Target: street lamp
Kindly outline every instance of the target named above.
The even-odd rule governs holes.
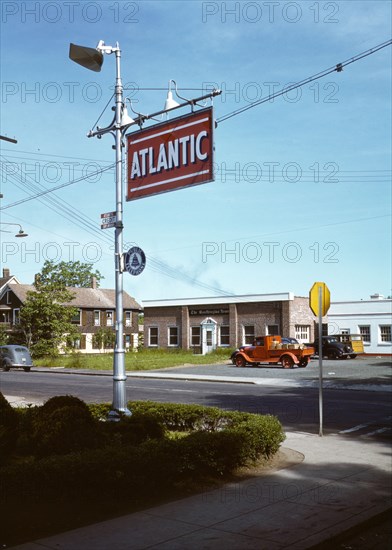
[[[15,235],[15,237],[21,238],[23,237],[27,237],[28,235],[28,234],[24,232],[21,225],[17,223],[10,223],[0,222],[0,225],[7,225],[18,226],[19,228],[18,234],[17,232]],[[8,232],[10,231],[4,230],[0,230],[2,232]]]
[[[71,60],[92,71],[99,72],[103,64],[104,54],[115,54],[116,60],[115,105],[115,115],[110,125],[104,128],[97,127],[94,131],[90,130],[87,137],[99,137],[109,132],[115,137],[116,167],[115,171],[116,177],[116,205],[115,240],[115,285],[116,307],[116,342],[114,352],[113,379],[113,400],[112,409],[109,414],[109,419],[118,420],[123,415],[130,416],[131,412],[127,409],[126,392],[125,353],[123,339],[123,282],[122,278],[123,260],[123,185],[122,175],[123,155],[123,138],[127,129],[135,123],[141,127],[144,122],[162,114],[186,106],[191,106],[192,112],[197,102],[219,95],[221,91],[217,89],[195,99],[188,100],[179,96],[176,81],[170,80],[168,96],[163,110],[149,115],[139,113],[135,121],[130,117],[123,99],[123,88],[121,80],[120,62],[121,52],[118,42],[115,47],[108,46],[101,40],[95,49],[77,45],[70,44],[69,56]],[[185,101],[180,104],[173,99],[171,87],[174,82],[176,95]]]
[[[115,326],[116,336],[113,364],[113,398],[112,409],[109,414],[109,420],[119,420],[123,414],[130,417],[131,413],[127,407],[126,390],[125,353],[123,339],[123,289],[122,266],[123,244],[123,183],[122,179],[123,147],[122,140],[123,134],[130,125],[135,123],[124,108],[123,97],[123,88],[121,79],[120,64],[121,51],[118,42],[115,47],[108,46],[101,40],[97,45],[96,49],[70,44],[69,56],[71,60],[90,70],[100,72],[105,54],[115,54],[116,62],[115,105],[115,117],[108,127],[89,132],[88,137],[100,136],[106,133],[111,133],[115,139],[115,150],[116,208],[115,243],[115,280],[116,322]]]

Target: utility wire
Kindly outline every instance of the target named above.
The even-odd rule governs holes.
[[[275,98],[314,81],[322,78],[334,72],[342,72],[344,67],[370,55],[371,55],[384,48],[392,44],[392,40],[389,40],[355,56],[349,59],[301,81],[287,86],[283,89],[262,99],[253,102],[228,114],[219,117],[216,121],[217,124],[240,114],[263,103],[270,101]]]
[[[25,198],[6,205],[0,207],[0,210],[4,210],[21,204],[40,197],[47,194],[79,182],[91,177],[99,175],[106,171],[113,168],[116,164],[112,164],[111,166],[104,168],[92,173],[59,185],[55,187],[48,189],[43,190],[34,195]]]
[[[40,191],[37,195],[37,190],[43,189],[43,185],[35,183],[30,176],[23,181],[14,174],[7,174],[8,178],[12,181],[14,185],[21,189],[25,188],[36,193],[34,197],[29,197],[27,200],[34,198],[46,206],[54,210],[61,216],[93,236],[98,240],[108,246],[113,244],[111,235],[107,231],[102,231],[97,222],[93,220],[64,200],[54,196],[47,196],[48,190]],[[195,277],[188,274],[180,267],[172,267],[167,263],[148,254],[150,270],[184,283],[204,289],[219,295],[230,295],[233,293],[222,289],[202,282]],[[13,206],[20,203],[21,201],[17,202],[7,206]]]

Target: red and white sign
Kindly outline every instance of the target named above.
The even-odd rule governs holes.
[[[111,228],[116,226],[116,224],[117,216],[115,210],[114,212],[110,212],[101,214],[101,229]]]
[[[182,188],[206,183],[213,180],[213,117],[212,106],[187,115],[127,135],[128,151],[127,201],[129,201]]]

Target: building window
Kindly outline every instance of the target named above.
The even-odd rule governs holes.
[[[72,324],[79,325],[80,327],[81,323],[81,310],[77,310],[79,311],[73,316],[71,320]]]
[[[364,343],[370,343],[371,341],[371,329],[369,325],[365,325],[367,326],[359,326],[359,331],[361,336]]]
[[[100,312],[99,310],[95,310],[94,313],[94,326],[100,326],[101,323]]]
[[[201,330],[200,326],[194,326],[196,327],[191,327],[191,346],[200,346],[201,344]]]
[[[245,325],[244,328],[244,336],[243,341],[244,339],[244,344],[248,345],[252,345],[255,338],[255,329],[254,325]]]
[[[75,349],[77,350],[81,348],[81,342],[80,338],[75,338],[74,340],[73,338],[72,345],[73,349]]]
[[[149,327],[149,331],[148,334],[149,338],[148,341],[148,345],[151,346],[157,347],[158,345],[158,327]]]
[[[8,305],[11,304],[11,291],[9,290],[7,290],[6,297],[6,302]]]
[[[391,325],[380,325],[380,341],[383,343],[391,343],[392,339],[391,338]]]
[[[124,340],[125,348],[128,349],[131,347],[131,336],[130,334],[126,334]]]
[[[9,323],[10,321],[10,313],[7,311],[6,311],[2,313],[2,317],[0,321],[2,323]]]
[[[276,323],[275,325],[267,325],[267,335],[279,335],[279,327]]]
[[[132,325],[132,312],[130,311],[125,311],[125,326],[127,327],[131,327]]]
[[[227,325],[222,325],[220,328],[220,346],[229,346],[230,340],[230,327]]]
[[[295,325],[295,337],[300,343],[305,342],[309,342],[310,340],[310,326],[306,325]]]
[[[20,324],[20,309],[18,308],[13,310],[13,324],[18,325],[16,324]]]
[[[169,327],[168,330],[168,345],[171,346],[178,346],[178,327]]]
[[[106,311],[106,325],[109,326],[113,326],[113,311]]]

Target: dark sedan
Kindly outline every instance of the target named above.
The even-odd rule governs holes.
[[[22,368],[28,373],[33,365],[33,362],[29,351],[26,347],[18,345],[4,345],[0,347],[0,366],[4,371],[8,371],[12,368]]]

